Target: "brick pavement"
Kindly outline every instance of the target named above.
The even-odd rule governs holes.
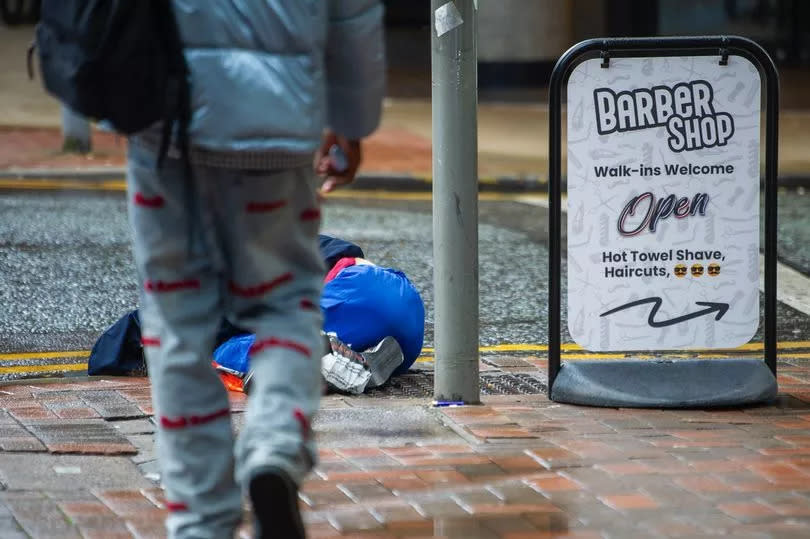
[[[323,447],[319,466],[302,488],[300,500],[311,537],[456,537],[517,539],[535,537],[703,537],[720,533],[740,537],[810,537],[810,359],[780,357],[780,396],[771,405],[717,410],[650,410],[575,407],[551,402],[543,395],[490,396],[482,406],[433,409],[426,400],[325,397],[322,408],[332,411],[372,405],[392,410],[402,406],[427,407],[437,420],[458,434],[457,442],[437,444],[426,441],[395,445]],[[0,537],[162,537],[163,497],[155,481],[148,380],[137,378],[109,378],[69,383],[26,383],[0,387],[0,500]],[[29,488],[21,485],[3,465],[3,457],[16,455],[25,458],[119,458],[124,455],[152,480],[152,487],[114,488]],[[523,356],[522,369],[545,377],[543,359]],[[246,404],[243,394],[231,394],[236,420]],[[517,358],[501,358],[501,363],[514,364]],[[492,372],[494,361],[481,364]]]

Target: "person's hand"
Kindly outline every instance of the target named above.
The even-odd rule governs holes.
[[[320,192],[323,194],[328,193],[341,186],[351,183],[354,179],[362,159],[361,140],[350,140],[327,129],[323,134],[321,146],[316,153],[314,167],[316,173],[324,178]],[[338,146],[345,157],[345,163],[340,163],[334,151],[330,155],[330,149],[334,146]]]

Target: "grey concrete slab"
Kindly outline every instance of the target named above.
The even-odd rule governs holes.
[[[154,484],[160,484],[160,474],[161,472],[159,462],[155,459],[153,459],[138,465],[138,469],[144,478],[148,480]]]
[[[131,457],[131,459],[134,463],[139,465],[146,462],[156,459],[155,448],[155,438],[154,434],[139,434],[137,435],[130,435],[126,437],[132,445],[138,450],[137,454]]]
[[[466,442],[449,428],[441,424],[438,419],[427,406],[416,404],[409,406],[386,407],[380,406],[321,410],[315,419],[314,426],[319,446],[323,448],[399,446],[418,443],[423,445],[438,444],[456,444]]]
[[[342,397],[332,396],[324,398],[328,406],[322,406],[315,419],[313,426],[318,446],[322,448],[354,447],[399,446],[411,444],[453,444],[465,442],[454,431],[442,424],[426,403],[426,399],[375,399],[364,397]],[[232,414],[232,423],[237,434],[243,428],[245,414]],[[345,402],[346,406],[334,407],[336,399]],[[145,447],[139,445],[139,451],[145,451]]]
[[[142,418],[146,415],[134,404],[115,391],[89,391],[81,393],[81,399],[89,406],[93,408],[105,419],[125,419]]]
[[[109,457],[97,456],[0,453],[0,482],[9,490],[46,490],[144,488],[152,486],[141,474],[133,462],[128,457]]]
[[[155,426],[149,419],[143,418],[127,420],[116,420],[112,421],[108,420],[108,423],[121,434],[125,436],[145,434],[150,434],[155,432]]]

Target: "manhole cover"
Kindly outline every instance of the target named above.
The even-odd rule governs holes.
[[[521,373],[509,373],[489,374],[481,373],[480,378],[481,395],[504,395],[547,394],[547,387],[545,381],[529,374]],[[428,398],[434,395],[434,373],[412,373],[393,378],[385,386],[367,391],[366,395],[373,397],[395,397]]]

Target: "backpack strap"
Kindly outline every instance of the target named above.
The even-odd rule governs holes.
[[[169,49],[172,53],[167,60],[169,70],[171,74],[167,93],[166,108],[162,130],[162,136],[158,154],[157,167],[160,169],[168,152],[172,137],[173,126],[177,124],[177,144],[180,151],[185,182],[186,206],[191,213],[194,202],[193,191],[194,187],[190,153],[189,128],[191,120],[191,92],[188,68],[183,51],[183,47],[179,31],[170,0],[157,0],[162,2],[168,12],[164,18],[164,31]],[[192,251],[194,220],[188,219],[187,246],[188,253]]]
[[[26,58],[27,71],[29,80],[34,80],[35,75],[34,74],[33,61],[33,57],[37,47],[36,40],[33,40],[27,49]]]
[[[173,111],[171,102],[167,102],[165,106],[165,112],[161,132],[161,136],[157,160],[157,168],[162,169],[166,156],[167,156],[172,136],[172,128],[175,122],[175,115]],[[173,92],[169,92],[168,93],[173,94]]]
[[[164,32],[169,48],[173,52],[168,59],[170,72],[172,75],[167,93],[169,98],[166,102],[166,110],[164,116],[157,166],[161,168],[167,155],[171,143],[173,126],[177,124],[177,142],[183,164],[185,179],[190,183],[192,175],[192,170],[190,156],[190,145],[188,132],[191,119],[191,92],[189,80],[189,73],[184,54],[179,32],[170,1],[162,1],[168,12],[164,20]]]
[[[181,154],[185,175],[190,180],[192,176],[191,162],[190,157],[190,144],[188,130],[190,125],[191,117],[190,88],[187,71],[184,64],[183,75],[180,82],[178,109],[178,143]]]

